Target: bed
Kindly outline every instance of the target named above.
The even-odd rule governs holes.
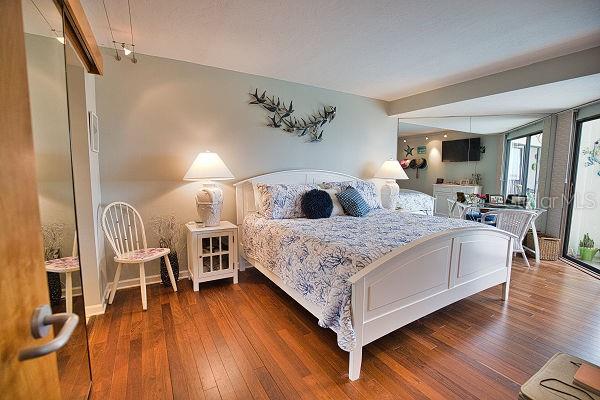
[[[256,268],[317,318],[321,326],[333,329],[338,334],[338,345],[349,353],[349,379],[359,379],[363,346],[411,322],[454,302],[496,285],[502,285],[502,300],[508,297],[514,235],[485,225],[466,221],[385,210],[373,210],[364,218],[340,216],[320,220],[296,219],[278,220],[266,219],[255,213],[255,183],[313,184],[354,180],[358,178],[335,172],[312,170],[294,170],[277,172],[248,179],[235,184],[237,220],[240,230],[239,250],[241,270],[248,263]]]

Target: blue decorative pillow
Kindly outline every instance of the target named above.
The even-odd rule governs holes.
[[[357,189],[353,187],[349,187],[344,190],[336,194],[337,197],[342,207],[346,213],[352,216],[359,217],[366,215],[370,211],[370,207],[365,200],[361,195]]]
[[[308,219],[328,218],[330,217],[333,209],[333,202],[330,195],[326,191],[314,189],[307,192],[302,196],[301,203],[301,207],[302,211]]]

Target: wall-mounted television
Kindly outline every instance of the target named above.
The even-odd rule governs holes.
[[[446,141],[442,141],[442,161],[447,162],[479,161],[481,157],[480,146],[480,138],[473,138],[469,139],[465,139]]]

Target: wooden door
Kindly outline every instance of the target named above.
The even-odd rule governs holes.
[[[2,41],[0,49],[0,264],[0,394],[5,399],[31,399],[35,398],[60,399],[60,391],[56,357],[53,353],[43,357],[21,362],[16,357],[21,349],[38,345],[52,338],[52,333],[43,339],[34,340],[30,333],[31,312],[38,306],[49,303],[41,236],[28,91],[21,0],[1,0],[0,5],[0,37]]]

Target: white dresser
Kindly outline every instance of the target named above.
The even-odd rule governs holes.
[[[461,192],[467,194],[480,194],[482,191],[482,186],[468,185],[440,184],[433,184],[433,196],[435,199],[435,215],[444,216],[449,216],[448,199],[455,200],[458,192]]]

